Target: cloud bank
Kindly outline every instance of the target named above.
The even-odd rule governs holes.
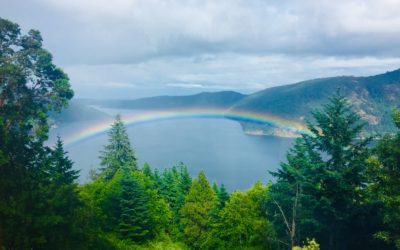
[[[65,68],[78,95],[82,97],[117,98],[130,98],[160,94],[180,94],[231,89],[248,93],[272,86],[313,78],[337,75],[369,75],[400,67],[400,2],[395,0],[368,1],[354,0],[321,1],[313,0],[298,1],[238,0],[215,1],[211,0],[158,0],[110,0],[33,0],[29,1],[15,0],[0,0],[0,16],[19,23],[24,29],[35,28],[42,31],[46,46],[54,55],[56,62]],[[97,92],[90,91],[97,85]]]

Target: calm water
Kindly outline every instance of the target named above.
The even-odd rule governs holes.
[[[279,162],[284,160],[286,152],[293,140],[285,138],[251,136],[244,134],[239,123],[224,119],[190,119],[162,121],[128,127],[127,130],[141,167],[147,161],[152,168],[164,169],[182,162],[188,166],[190,173],[194,176],[201,170],[205,171],[210,181],[215,181],[219,183],[224,183],[229,190],[249,188],[254,182],[259,180],[265,182],[272,179],[268,171],[274,170],[279,166]],[[88,181],[88,172],[90,168],[97,168],[99,164],[99,152],[107,142],[107,134],[102,134],[66,147],[70,157],[74,162],[76,168],[81,169],[81,182]],[[57,134],[65,138],[72,132],[93,125],[97,122],[78,122],[64,124],[56,129],[52,129],[50,143]],[[111,114],[129,112],[118,110],[106,110]]]

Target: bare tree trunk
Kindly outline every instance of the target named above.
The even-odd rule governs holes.
[[[274,202],[277,206],[284,220],[285,226],[286,224],[288,234],[290,239],[290,250],[296,245],[296,229],[297,231],[296,225],[297,211],[299,204],[298,200],[300,192],[300,188],[298,184],[296,184],[296,193],[294,202],[292,208],[292,219],[290,225],[285,213],[282,208],[275,199]]]

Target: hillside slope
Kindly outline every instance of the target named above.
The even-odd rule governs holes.
[[[224,109],[229,107],[243,99],[245,95],[232,91],[223,91],[219,92],[204,92],[197,94],[193,95],[181,96],[160,96],[144,98],[132,100],[121,100],[109,101],[97,103],[104,107],[110,108],[133,109],[147,109],[151,110],[158,109],[170,109],[193,108],[220,108]]]
[[[294,84],[271,88],[255,93],[244,98],[232,106],[231,109],[237,111],[248,111],[272,114],[301,122],[310,119],[311,111],[327,102],[327,99],[338,90],[348,98],[355,111],[360,115],[362,119],[368,122],[367,131],[391,132],[394,128],[390,117],[391,109],[400,106],[400,69],[393,71],[378,75],[367,77],[344,76],[318,79],[305,81]],[[255,130],[262,130],[265,134],[269,134],[269,128],[265,126],[242,123],[246,131],[250,133]]]

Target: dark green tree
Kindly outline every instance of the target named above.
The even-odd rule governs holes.
[[[130,172],[124,172],[120,181],[121,189],[121,193],[119,202],[121,214],[119,219],[118,230],[121,236],[124,238],[130,239],[137,242],[141,242],[151,238],[152,228],[151,221],[150,217],[148,213],[148,198],[143,187],[140,182],[133,177]]]
[[[138,170],[137,163],[137,159],[131,146],[127,132],[123,122],[120,115],[117,115],[114,123],[111,128],[108,134],[108,145],[106,145],[101,153],[100,160],[101,158],[101,166],[102,166],[100,175],[106,180],[110,180],[118,170],[122,167],[129,167],[133,171]]]
[[[60,69],[53,64],[51,54],[42,47],[42,38],[38,30],[30,30],[27,35],[22,35],[18,25],[7,20],[0,18],[0,170],[0,241],[7,249],[25,249],[40,248],[48,241],[48,235],[44,235],[45,227],[52,224],[47,222],[46,215],[46,186],[49,182],[47,173],[47,151],[43,145],[43,141],[47,139],[48,134],[47,113],[53,110],[58,111],[67,105],[68,100],[72,98],[73,92],[70,88],[67,75]]]
[[[381,215],[382,221],[385,226],[378,232],[376,232],[375,237],[383,240],[389,244],[389,246],[394,246],[398,249],[400,249],[400,169],[400,131],[395,135],[386,135],[379,142],[375,148],[373,156],[369,159],[370,167],[369,175],[371,182],[369,189],[371,193],[371,200],[378,203],[380,208],[379,212]],[[398,129],[400,129],[400,111],[394,110],[393,115],[393,119]]]
[[[73,162],[69,158],[66,151],[64,149],[63,143],[60,137],[57,137],[56,145],[50,152],[50,160],[49,175],[51,180],[54,184],[59,186],[66,185],[74,185],[79,176],[79,170],[73,169]]]
[[[280,168],[275,172],[270,173],[276,178],[276,182],[270,186],[267,207],[269,216],[279,237],[279,241],[292,248],[302,242],[308,237],[321,231],[324,225],[314,218],[314,211],[320,203],[318,193],[321,186],[321,176],[323,173],[323,163],[320,155],[314,152],[301,137],[295,141],[293,146],[286,155],[287,161],[281,164]]]
[[[363,219],[358,213],[365,202],[366,168],[366,160],[369,155],[369,151],[367,147],[371,138],[362,138],[361,132],[366,123],[361,121],[359,116],[351,109],[346,100],[338,91],[322,109],[313,112],[314,123],[308,123],[308,127],[314,136],[304,136],[306,141],[311,145],[314,152],[319,153],[323,161],[323,172],[319,175],[320,179],[319,204],[314,218],[318,219],[320,223],[326,227],[317,240],[321,245],[322,248],[335,249],[344,249],[349,247],[357,242],[365,243],[365,240],[350,237],[352,232],[362,232],[362,226],[358,227]],[[356,236],[363,237],[361,234]]]
[[[281,169],[274,174],[279,180],[271,187],[271,199],[270,204],[275,205],[275,209],[270,216],[274,216],[275,225],[281,223],[284,227],[277,226],[278,233],[282,236],[284,230],[288,245],[293,245],[302,239],[316,237],[322,249],[337,249],[360,248],[368,249],[373,246],[366,239],[372,240],[368,231],[370,227],[364,224],[369,211],[367,203],[365,188],[367,183],[366,176],[366,161],[369,155],[368,145],[370,138],[362,138],[361,134],[364,124],[347,103],[346,99],[337,92],[330,100],[328,104],[324,105],[322,110],[316,110],[313,114],[314,122],[308,122],[308,127],[313,135],[304,135],[302,139],[297,141],[293,150],[289,151],[287,164],[282,164]]]
[[[46,200],[48,212],[44,214],[50,219],[49,221],[52,225],[47,227],[47,235],[49,235],[45,246],[49,249],[65,249],[76,248],[78,242],[76,242],[76,225],[75,220],[77,220],[75,215],[77,209],[82,205],[78,194],[76,181],[79,176],[79,170],[74,170],[72,161],[68,158],[67,154],[64,150],[63,144],[60,138],[58,137],[55,147],[50,150],[49,157],[47,165],[49,178],[49,183],[46,187],[47,196]]]
[[[230,197],[229,194],[226,189],[224,185],[225,184],[221,184],[219,188],[218,189],[217,195],[218,201],[218,208],[221,209],[225,206],[226,202],[228,202]]]

